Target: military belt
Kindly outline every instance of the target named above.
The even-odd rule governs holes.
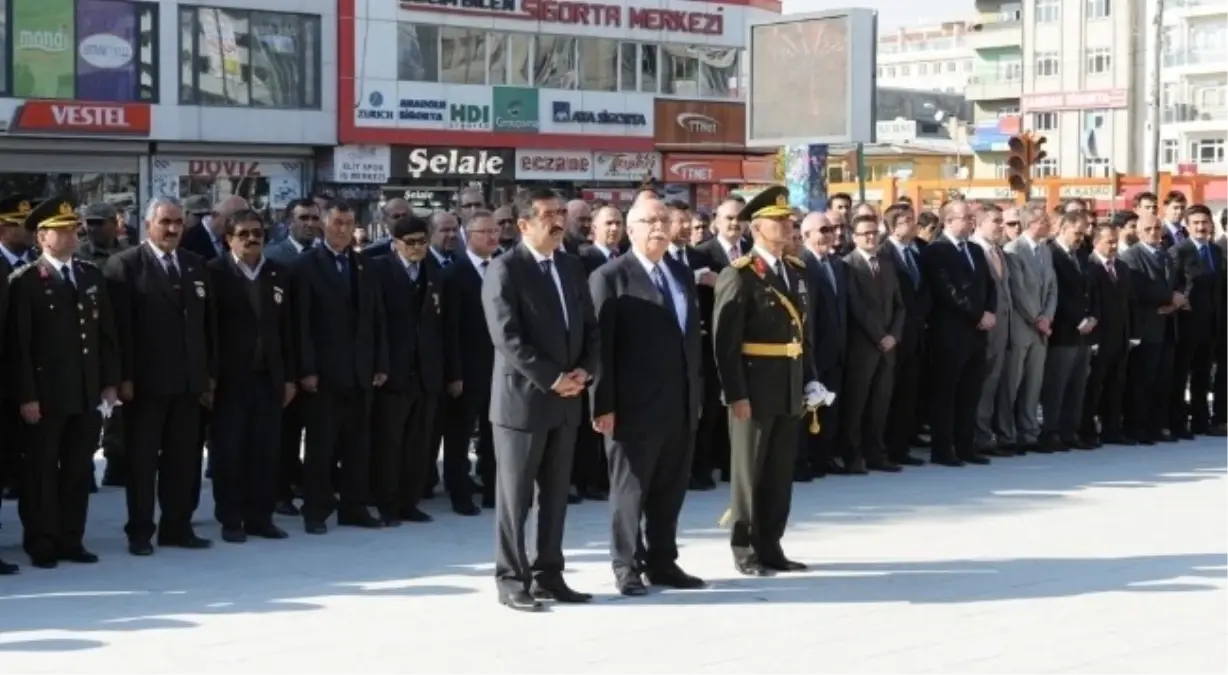
[[[742,343],[741,353],[745,356],[788,358],[795,359],[801,357],[803,350],[803,345],[799,342],[792,342],[788,343]]]

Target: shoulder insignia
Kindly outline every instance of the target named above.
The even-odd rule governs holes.
[[[806,267],[804,263],[800,258],[790,255],[784,255],[785,259],[791,264],[796,267],[802,268]]]
[[[98,269],[98,265],[93,261],[87,259],[74,257],[73,262],[80,265],[81,267],[86,268]]]
[[[22,267],[11,272],[8,278],[11,281],[28,273],[38,267],[37,263],[30,263],[32,264],[27,264]]]
[[[747,267],[751,263],[752,259],[751,256],[745,256],[745,255],[731,261],[730,265],[735,268],[740,269]]]

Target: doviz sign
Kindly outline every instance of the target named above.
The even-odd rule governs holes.
[[[503,150],[454,149],[442,148],[394,148],[392,161],[394,176],[417,179],[426,178],[475,178],[498,177],[512,174],[514,163],[511,151]]]
[[[590,124],[632,126],[646,126],[647,122],[646,118],[643,114],[635,113],[620,113],[605,111],[587,111],[579,110],[573,111],[571,101],[554,101],[552,119],[556,123]]]

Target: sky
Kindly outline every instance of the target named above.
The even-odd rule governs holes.
[[[783,0],[784,13],[801,13],[855,7],[862,7],[878,10],[879,30],[930,25],[946,21],[971,19],[975,13],[973,0],[857,0],[853,2],[844,2],[828,0]]]

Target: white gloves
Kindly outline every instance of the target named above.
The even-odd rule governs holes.
[[[811,381],[804,386],[804,404],[806,408],[814,408],[822,406],[830,406],[836,398],[836,394],[827,390],[819,381]]]
[[[109,419],[112,415],[115,409],[122,406],[122,402],[118,400],[112,403],[104,399],[97,408],[104,420]]]

